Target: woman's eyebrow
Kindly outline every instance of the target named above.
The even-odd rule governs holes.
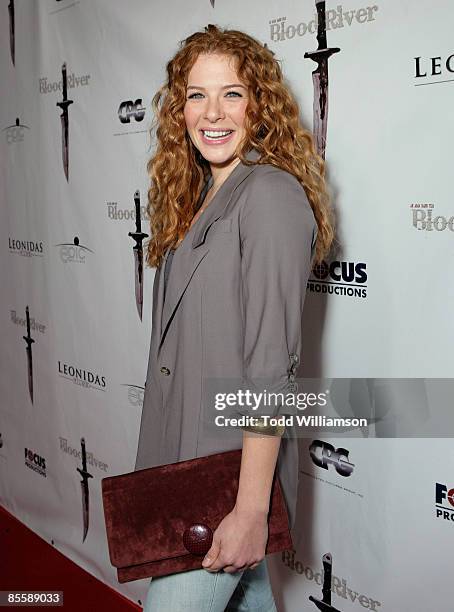
[[[238,83],[239,84],[231,84],[223,86],[221,89],[226,89],[234,87],[238,87],[247,88],[243,85]],[[187,89],[199,89],[203,90],[206,88],[199,86],[193,85],[189,85],[188,84]]]

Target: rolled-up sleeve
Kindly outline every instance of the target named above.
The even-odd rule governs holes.
[[[281,399],[298,390],[294,380],[296,370],[300,362],[302,339],[301,335],[302,315],[306,292],[306,288],[314,253],[317,234],[317,225],[304,189],[294,176],[282,170],[268,166],[254,172],[245,202],[240,214],[240,233],[242,260],[242,294],[244,333],[243,358],[243,389],[262,395],[263,404],[253,410],[248,406],[238,410],[240,414],[257,417],[291,414],[295,412],[294,406],[290,407]],[[282,435],[285,428],[277,426],[268,428],[262,424],[242,427],[246,430],[271,435]]]

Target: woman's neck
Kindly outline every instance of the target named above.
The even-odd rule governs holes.
[[[218,189],[218,188],[226,179],[235,167],[240,161],[239,157],[235,157],[228,165],[222,165],[210,164],[211,173],[213,178],[212,186],[211,187],[213,191]]]

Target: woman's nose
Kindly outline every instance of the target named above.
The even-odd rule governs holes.
[[[219,119],[224,117],[225,115],[222,104],[216,96],[212,98],[207,100],[205,111],[205,116],[208,120],[213,122]]]

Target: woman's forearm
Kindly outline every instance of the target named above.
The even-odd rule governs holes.
[[[282,436],[265,435],[244,431],[239,486],[235,507],[238,511],[246,513],[259,513],[268,514],[271,488]]]

